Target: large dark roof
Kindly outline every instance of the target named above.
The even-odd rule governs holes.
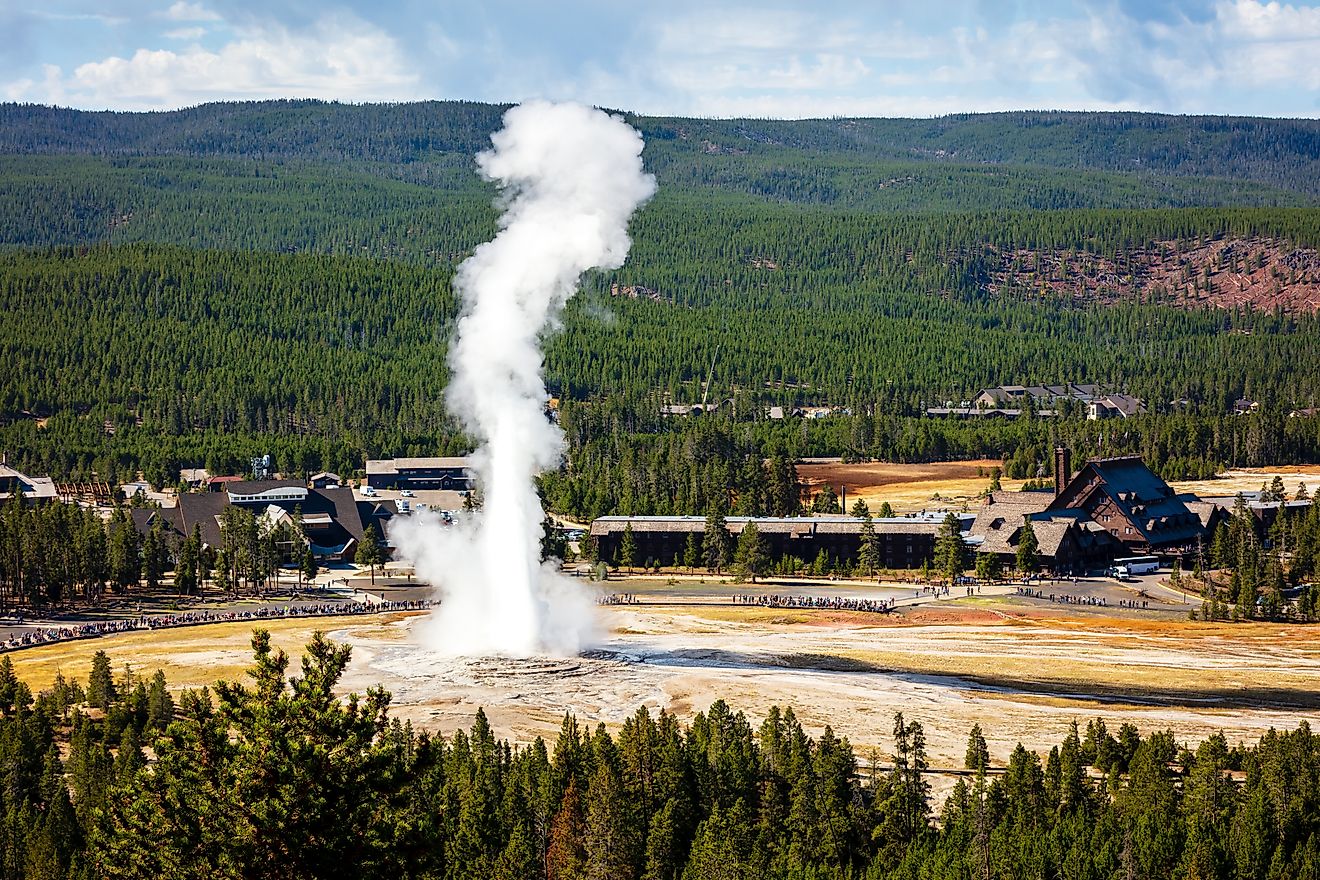
[[[1087,462],[1104,480],[1112,492],[1123,493],[1131,501],[1138,501],[1148,504],[1175,497],[1175,493],[1167,483],[1151,471],[1139,456],[1126,456],[1117,458],[1101,459],[1094,459]]]
[[[205,544],[215,547],[221,544],[222,538],[218,517],[229,503],[227,494],[218,492],[188,493],[179,496],[177,510],[181,519],[182,531],[190,535],[195,525],[199,527],[202,540]]]
[[[330,532],[319,535],[318,540],[344,545],[350,540],[360,540],[364,533],[363,522],[350,488],[308,490],[305,500],[299,502],[283,501],[272,504],[291,514],[298,512],[307,517],[327,516],[334,522]],[[228,493],[207,492],[203,493],[187,493],[179,496],[177,508],[160,511],[175,527],[180,534],[189,535],[195,525],[199,526],[203,542],[216,547],[223,541],[218,519],[229,504]],[[285,485],[295,485],[301,488],[301,484],[282,481],[262,481],[248,484],[268,488]]]
[[[168,535],[179,537],[184,536],[177,508],[160,509],[148,508],[132,508],[129,512],[135,528],[138,532],[144,535],[153,528],[156,523],[160,522],[162,529]]]
[[[1202,533],[1201,517],[1191,511],[1167,483],[1151,471],[1138,455],[1113,458],[1089,460],[1050,506],[1049,513],[1060,513],[1069,508],[1078,507],[1093,510],[1089,500],[1102,493],[1110,498],[1147,543],[1154,547],[1189,543]]]

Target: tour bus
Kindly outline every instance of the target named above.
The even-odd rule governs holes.
[[[1154,556],[1136,556],[1115,559],[1110,571],[1111,575],[1116,578],[1122,580],[1130,576],[1149,573],[1157,571],[1160,565],[1158,557]]]

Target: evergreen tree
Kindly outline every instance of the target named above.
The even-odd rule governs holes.
[[[313,585],[319,573],[319,565],[310,544],[304,543],[302,550],[300,561],[300,573],[305,583],[309,586]]]
[[[707,513],[703,544],[703,555],[707,569],[718,574],[730,562],[730,538],[724,516],[718,506],[713,505]]]
[[[961,535],[961,523],[957,515],[950,511],[946,516],[940,527],[935,546],[935,565],[941,575],[951,583],[962,574],[966,566],[967,546]]]
[[[873,521],[868,512],[863,521],[859,535],[859,565],[863,574],[867,576],[873,575],[880,566],[881,556],[878,538]]]
[[[124,591],[137,586],[142,572],[143,563],[139,535],[127,513],[123,508],[117,508],[110,519],[109,562],[111,578],[118,589]]]
[[[813,496],[811,509],[811,513],[824,514],[839,514],[840,510],[838,497],[831,485],[827,484]]]
[[[701,549],[695,532],[688,532],[686,537],[682,560],[684,567],[690,570],[694,569],[701,563]]]
[[[546,858],[546,880],[586,880],[586,856],[584,840],[584,816],[576,778],[570,777],[561,805],[555,816],[551,827]]]
[[[98,650],[93,656],[90,674],[88,680],[87,696],[89,705],[107,711],[117,699],[116,689],[114,684],[108,655],[104,651]]]
[[[636,562],[637,546],[631,522],[626,525],[620,544],[618,564],[630,572]]]
[[[376,567],[381,563],[382,559],[378,535],[374,523],[366,528],[363,538],[358,546],[355,558],[355,564],[360,567],[369,567],[372,585],[374,588]]]
[[[197,591],[200,546],[194,542],[194,538],[191,534],[180,543],[177,561],[175,565],[174,587],[177,592],[185,594],[191,594]]]
[[[147,691],[147,711],[146,728],[154,730],[164,730],[172,720],[174,716],[174,702],[167,688],[165,676],[162,670],[157,669],[154,673]]]
[[[768,563],[768,555],[764,540],[761,536],[755,522],[748,521],[740,532],[737,542],[735,560],[740,577],[746,578],[755,584],[757,576],[765,572]]]
[[[969,734],[964,766],[966,769],[982,771],[989,767],[989,756],[987,744],[979,724],[974,724]]]
[[[334,692],[350,654],[317,634],[307,648],[300,677],[286,678],[287,656],[271,648],[268,634],[259,630],[254,636],[253,686],[221,682],[216,688],[214,705],[207,692],[187,692],[176,721],[155,743],[156,760],[150,773],[137,773],[124,780],[98,815],[92,832],[93,872],[99,876],[240,876],[252,877],[405,876],[419,871],[421,828],[403,821],[408,802],[401,773],[380,771],[397,761],[396,745],[385,734],[388,696],[374,688],[364,698],[341,701]],[[336,833],[336,829],[353,828],[352,834]]]
[[[1020,573],[1027,575],[1034,573],[1039,565],[1037,555],[1039,547],[1031,520],[1027,518],[1019,534],[1016,550],[1015,566]]]
[[[142,577],[149,589],[157,589],[168,565],[168,551],[159,519],[157,519],[147,533],[142,545]]]
[[[978,580],[992,581],[1000,579],[1003,574],[1003,566],[999,555],[994,553],[977,552],[976,557],[976,568]]]

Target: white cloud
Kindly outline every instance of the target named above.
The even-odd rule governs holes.
[[[181,51],[141,48],[128,57],[115,56],[82,64],[66,75],[57,68],[41,82],[19,81],[6,87],[11,99],[73,104],[82,107],[121,109],[154,109],[173,108],[213,100],[239,100],[281,97],[310,97],[350,101],[401,100],[418,97],[418,76],[406,65],[401,50],[390,36],[355,17],[344,15],[325,18],[309,29],[295,32],[278,25],[235,30],[235,39],[214,50],[195,45]]]
[[[107,28],[94,39],[80,30],[42,19],[82,17],[62,0],[45,0],[53,13],[30,15],[30,51],[0,58],[0,96],[94,107],[159,108],[215,99],[306,96],[359,100],[395,100],[438,95],[486,100],[565,98],[646,112],[739,115],[932,114],[1026,108],[1078,108],[1316,116],[1320,103],[1320,0],[1203,0],[1152,4],[1131,0],[1071,0],[1009,4],[970,0],[944,4],[923,0],[831,0],[811,5],[795,0],[675,0],[617,15],[607,38],[592,39],[601,18],[593,2],[564,0],[562,26],[585,39],[566,42],[553,33],[533,33],[535,16],[503,15],[480,4],[378,3],[359,17],[342,9],[341,1],[366,9],[365,0],[330,0],[320,24],[295,24],[312,6],[207,0],[145,0],[133,26]],[[491,7],[513,7],[511,0],[493,0]],[[54,77],[39,64],[59,64]]]
[[[170,20],[187,22],[206,21],[220,21],[222,16],[204,7],[201,3],[189,2],[185,0],[178,0],[165,11],[164,16]]]
[[[1320,7],[1297,7],[1276,2],[1262,3],[1251,0],[1239,0],[1221,3],[1216,7],[1216,35],[1222,48],[1220,77],[1255,86],[1268,86],[1297,82],[1309,89],[1320,89]]]
[[[655,23],[653,82],[666,93],[638,99],[663,102],[667,110],[720,115],[828,115],[840,113],[939,113],[1035,108],[1315,114],[1320,76],[1320,7],[1253,0],[1213,0],[1206,18],[1177,12],[1158,18],[1126,10],[1115,0],[1082,0],[1077,4],[1042,5],[1040,16],[952,17],[915,26],[893,9],[883,14],[759,10],[717,6]]]
[[[32,9],[25,13],[37,18],[55,21],[66,21],[75,22],[80,21],[97,22],[109,26],[115,26],[127,23],[129,19],[119,16],[115,16],[98,13],[64,13],[53,11]]]

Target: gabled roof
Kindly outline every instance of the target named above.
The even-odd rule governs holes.
[[[1054,499],[1053,493],[1036,491],[1018,492],[999,490],[988,496],[977,513],[971,528],[973,534],[987,536],[987,540],[997,546],[994,552],[1012,552],[998,549],[999,537],[991,536],[1001,536],[1006,543],[1028,516],[1044,511]]]
[[[1186,543],[1201,533],[1201,518],[1193,513],[1167,483],[1152,472],[1138,455],[1089,460],[1049,507],[1047,512],[1058,513],[1074,508],[1089,511],[1093,510],[1101,493],[1111,499],[1131,525],[1152,546]]]
[[[307,490],[305,498],[298,502],[274,501],[267,504],[263,511],[269,514],[273,509],[291,515],[297,511],[310,525],[329,526],[328,533],[323,527],[317,530],[320,540],[342,544],[361,539],[365,531],[351,488]],[[228,493],[206,492],[202,493],[186,493],[179,496],[177,507],[158,512],[174,517],[178,532],[183,535],[190,534],[195,524],[200,528],[202,539],[209,546],[218,546],[223,539],[219,523],[221,515],[230,504]],[[263,481],[255,485],[291,485],[304,488],[301,483],[285,481]]]
[[[131,508],[129,514],[136,530],[144,535],[152,529],[159,522],[163,531],[168,535],[176,537],[183,537],[184,533],[181,528],[181,519],[178,515],[177,508],[159,508]]]
[[[1102,408],[1114,411],[1125,417],[1143,413],[1145,409],[1144,403],[1138,398],[1129,395],[1116,393],[1095,399],[1090,403],[1098,409]]]
[[[195,526],[199,527],[202,541],[212,547],[218,546],[223,541],[218,517],[229,504],[227,493],[208,492],[204,493],[186,493],[179,496],[176,510],[180,519],[181,531],[189,536]]]

